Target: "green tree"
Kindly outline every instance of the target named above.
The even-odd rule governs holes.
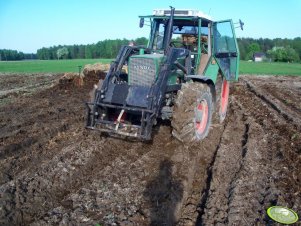
[[[87,45],[85,48],[85,58],[87,59],[91,59],[92,57],[92,46],[91,45]]]
[[[288,46],[289,47],[274,47],[270,50],[267,52],[269,57],[274,61],[277,62],[296,62],[300,61],[300,59],[298,53],[292,48]]]
[[[295,49],[291,48],[292,47],[288,47],[286,48],[287,54],[287,62],[299,62],[300,60],[299,56]]]
[[[299,56],[299,59],[301,59],[301,37],[297,37],[299,38],[296,38],[292,41],[292,45],[291,45],[294,50],[295,48],[295,50]]]
[[[58,59],[62,58],[64,56],[68,56],[68,52],[69,54],[67,47],[65,47],[57,49],[56,54]]]
[[[293,39],[283,39],[279,38],[275,39],[259,38],[260,39],[246,38],[238,38],[238,44],[240,52],[240,56],[242,60],[247,60],[252,59],[254,53],[259,52],[270,53],[269,55],[273,56],[275,60],[280,61],[293,61],[300,60],[301,56],[301,37]],[[130,40],[124,39],[117,39],[115,40],[106,40],[100,41],[95,44],[85,45],[73,45],[65,46],[68,50],[69,54],[64,56],[64,58],[76,59],[77,58],[115,58],[119,50],[122,45],[128,45]],[[43,47],[37,51],[37,57],[40,59],[57,59],[57,53],[58,49],[65,47],[60,45],[59,46],[47,47],[48,48]],[[1,60],[14,60],[23,58],[22,54],[8,50],[0,52]],[[136,46],[143,45],[147,45],[148,39],[143,37],[133,40]],[[286,51],[278,50],[278,57],[270,51],[276,46],[283,46]],[[27,57],[31,57],[31,55],[24,55]],[[289,45],[291,49],[287,49]],[[298,57],[294,54],[297,53]],[[290,50],[293,49],[294,51]]]
[[[43,48],[38,50],[37,53],[39,59],[44,60],[49,60],[50,58],[50,49],[48,48],[43,47]]]
[[[17,50],[4,49],[0,49],[0,61],[10,61],[15,60],[13,61],[22,60],[26,57],[25,56],[23,52],[15,51]]]
[[[240,59],[245,60],[246,60],[246,53],[247,55],[245,46],[242,42],[238,42],[238,44],[240,55]]]
[[[259,44],[255,42],[251,43],[248,47],[248,52],[246,58],[248,60],[254,59],[253,58],[254,53],[262,51],[260,49],[260,48]]]
[[[139,37],[141,38],[136,38],[135,41],[134,41],[137,46],[142,45],[142,46],[146,46],[148,43],[148,39],[144,37]]]
[[[84,45],[80,45],[79,48],[78,58],[81,59],[85,58],[85,46]]]

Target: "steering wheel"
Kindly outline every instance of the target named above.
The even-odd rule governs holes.
[[[171,41],[170,44],[171,47],[179,48],[182,47],[187,48],[187,47],[183,42],[179,41]]]

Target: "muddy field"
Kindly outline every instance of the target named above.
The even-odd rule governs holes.
[[[290,207],[301,215],[301,77],[241,76],[240,81],[232,85],[230,105],[226,121],[222,124],[213,124],[208,137],[203,141],[197,144],[185,146],[171,136],[171,129],[169,123],[162,123],[155,128],[154,137],[151,143],[134,142],[102,136],[97,132],[84,129],[85,115],[84,102],[97,78],[85,79],[85,86],[79,87],[69,84],[60,84],[57,79],[62,75],[16,75],[0,74],[0,225],[186,225],[276,225],[266,216],[266,209],[272,205],[280,205]]]

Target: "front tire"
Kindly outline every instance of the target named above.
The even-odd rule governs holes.
[[[212,95],[209,86],[205,84],[196,82],[192,83],[184,83],[178,93],[177,100],[176,98],[173,114],[172,125],[173,129],[172,134],[179,140],[185,143],[187,143],[195,141],[199,141],[205,138],[208,134],[211,123],[213,106],[212,105]]]
[[[95,114],[97,107],[96,103],[94,102],[98,100],[98,93],[96,91],[101,89],[102,87],[103,81],[101,78],[96,86],[96,84],[94,85],[92,90],[89,93],[89,103],[93,103],[93,105],[88,105],[89,108],[87,114],[87,126],[90,127],[94,127],[95,118]]]
[[[96,90],[100,90],[102,88],[103,80],[104,79],[101,79],[99,80],[97,85],[95,84],[93,88],[89,93],[89,102],[94,103],[95,100],[97,99],[96,94]]]

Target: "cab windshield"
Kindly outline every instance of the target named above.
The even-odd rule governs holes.
[[[180,48],[183,47],[189,49],[196,53],[198,45],[198,38],[199,34],[202,36],[208,36],[208,22],[204,21],[202,24],[200,32],[199,31],[199,19],[193,19],[189,20],[187,19],[183,19],[179,20],[175,19],[173,24],[173,28],[172,39],[170,44],[171,46]],[[158,51],[163,50],[165,45],[164,41],[164,37],[166,34],[166,28],[168,23],[168,19],[154,19],[152,26],[152,33],[149,45],[149,48],[155,50],[153,51]]]

